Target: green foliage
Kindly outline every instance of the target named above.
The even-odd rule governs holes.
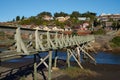
[[[12,22],[15,22],[15,19],[13,19]]]
[[[96,31],[91,32],[95,35],[102,35],[106,34],[106,31],[105,30],[101,28],[102,29],[100,29]]]
[[[82,16],[90,18],[90,22],[93,22],[94,21],[96,17],[96,13],[90,12],[89,11],[87,12],[82,14]]]
[[[4,36],[5,34],[2,30],[0,33],[0,36]]]
[[[93,24],[94,27],[99,26],[101,26],[102,23],[98,20],[96,19],[98,18],[95,18]]]
[[[20,16],[16,16],[16,21],[19,21],[20,20]]]
[[[52,14],[49,12],[44,12],[46,11],[42,12],[37,15],[37,17],[41,17],[48,16],[52,17]]]
[[[69,16],[72,18],[77,18],[81,16],[81,14],[77,11],[73,11],[71,15]]]
[[[113,48],[119,47],[117,45],[110,41],[110,46]]]
[[[26,80],[25,77],[26,76],[23,76],[19,79],[22,80]]]
[[[59,12],[61,13],[56,13],[55,12],[54,17],[59,17],[63,16],[64,17],[68,16],[68,14],[63,12]]]
[[[112,26],[113,29],[120,29],[120,21],[113,21]]]
[[[30,20],[28,19],[26,20],[22,20],[24,21],[19,22],[19,24],[23,25],[26,24],[24,25],[29,25],[30,24]]]
[[[21,20],[24,20],[25,18],[26,17],[22,16]]]
[[[113,48],[114,47],[115,47],[119,46],[120,48],[120,36],[117,36],[115,37],[111,40]]]
[[[60,22],[57,20],[55,20],[55,25],[57,26],[61,26],[59,27],[64,28],[65,23],[64,22]]]

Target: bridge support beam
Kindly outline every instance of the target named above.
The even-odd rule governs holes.
[[[79,45],[79,49],[85,54],[93,61],[94,61],[94,64],[96,64],[96,60],[86,51],[81,47]]]
[[[76,47],[77,59],[81,64],[80,56],[81,58],[79,47]]]
[[[49,61],[48,74],[48,80],[51,80],[51,73],[52,69],[51,71],[52,67],[52,51],[49,51]]]
[[[37,80],[37,63],[36,54],[34,54],[34,75],[33,79],[36,80]]]
[[[54,68],[58,67],[57,66],[57,59],[58,57],[57,52],[59,51],[55,50],[55,55],[54,64]]]
[[[70,57],[71,57],[69,52],[67,52],[67,64],[69,68],[70,66]]]
[[[43,58],[40,57],[38,53],[37,56],[39,57],[40,63],[37,64],[37,68],[43,63],[46,67],[47,69],[48,67],[48,66],[46,62],[44,61],[49,58],[49,54]]]
[[[37,80],[37,68],[43,63],[48,69],[48,80],[51,80],[51,76],[52,68],[52,51],[48,51],[48,55],[43,59],[38,55],[40,54],[34,54],[34,71],[33,75],[34,73],[33,79],[36,80]],[[40,58],[41,62],[37,64],[37,56]],[[48,63],[50,65],[46,65],[48,64],[45,62],[45,60],[49,58],[49,63]]]
[[[81,69],[83,69],[83,68],[79,61],[75,55],[76,53],[75,54],[74,50],[67,49],[68,59],[67,63],[68,61],[68,67],[70,67],[70,57],[72,56],[78,64]],[[78,57],[80,57],[79,55]]]

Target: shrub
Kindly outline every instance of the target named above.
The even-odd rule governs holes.
[[[100,29],[96,31],[91,32],[96,35],[101,35],[106,34],[106,31],[104,29]]]
[[[117,37],[114,37],[111,41],[115,47],[119,46],[120,48],[120,36],[115,36]]]

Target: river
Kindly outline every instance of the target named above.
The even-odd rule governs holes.
[[[120,54],[114,54],[106,52],[99,52],[95,55],[94,56],[94,57],[97,63],[102,64],[120,64]],[[12,63],[17,62],[22,62],[26,60],[24,59],[32,59],[33,58],[33,54],[32,56],[27,56],[21,59],[15,59],[7,61],[8,62],[14,62]],[[67,56],[66,52],[62,52],[58,51],[58,59],[66,60]],[[43,53],[38,54],[42,57],[46,56],[48,53],[47,52],[43,52]],[[55,53],[54,51],[52,57],[53,55],[53,60],[54,58]],[[72,59],[71,57],[71,61],[74,61],[73,57]]]

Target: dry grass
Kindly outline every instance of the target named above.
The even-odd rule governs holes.
[[[81,69],[78,67],[69,67],[71,68],[67,68],[62,71],[65,73],[67,73],[65,74],[72,78],[81,77],[79,76],[83,77],[81,76],[91,77],[95,77],[99,75],[101,74],[99,74],[94,71],[92,71],[88,69]]]

